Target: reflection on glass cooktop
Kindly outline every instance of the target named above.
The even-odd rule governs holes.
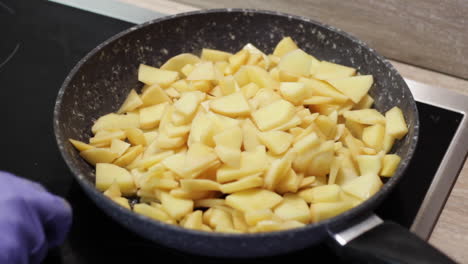
[[[131,24],[106,17],[44,1],[11,0],[0,3],[0,21],[10,21],[9,24],[0,23],[1,29],[8,32],[0,43],[0,65],[7,60],[0,69],[0,79],[2,83],[2,98],[8,98],[0,103],[0,112],[5,113],[3,124],[5,129],[0,130],[3,150],[0,155],[0,169],[10,171],[40,182],[53,192],[68,198],[74,210],[74,222],[70,235],[63,246],[51,252],[44,263],[136,263],[140,261],[157,260],[169,256],[174,263],[219,263],[220,259],[207,258],[185,254],[154,244],[135,235],[121,226],[99,210],[85,195],[74,180],[60,156],[55,141],[52,128],[52,112],[58,90],[66,75],[76,62],[99,43],[116,33],[131,26]],[[406,176],[402,180],[398,187],[378,209],[377,213],[382,217],[410,227],[445,152],[462,118],[461,114],[423,103],[418,103],[421,122],[420,140],[414,157]],[[275,261],[307,258],[314,259],[325,257],[332,263],[339,263],[324,245],[281,256],[274,257]],[[232,261],[250,263],[270,263],[274,258],[261,258],[254,260]],[[15,48],[15,55],[10,55]],[[229,259],[222,262],[230,263]]]

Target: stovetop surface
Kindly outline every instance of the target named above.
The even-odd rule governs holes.
[[[0,26],[3,32],[0,43],[0,78],[1,96],[0,111],[3,115],[0,137],[2,150],[0,154],[0,168],[39,182],[52,192],[65,197],[70,201],[74,211],[74,222],[67,240],[60,248],[52,250],[44,263],[137,263],[141,261],[156,260],[168,256],[176,263],[220,263],[220,259],[208,258],[186,254],[149,242],[128,231],[99,210],[81,190],[63,161],[56,146],[52,125],[53,109],[57,93],[65,77],[77,61],[98,44],[118,32],[132,26],[132,24],[80,10],[44,1],[9,0],[0,2]],[[410,227],[440,163],[463,116],[458,113],[423,103],[418,102],[421,127],[420,140],[413,159],[404,177],[397,187],[375,213],[385,219],[395,221],[406,227]],[[332,263],[340,263],[323,244],[297,252],[272,258],[239,261],[222,260],[223,263],[270,263],[273,259],[277,261],[308,258],[317,259],[325,257]]]

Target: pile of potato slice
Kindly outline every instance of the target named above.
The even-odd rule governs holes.
[[[354,68],[316,59],[299,48],[291,38],[286,37],[277,44],[273,54],[267,55],[249,43],[235,54],[204,48],[200,57],[190,54],[181,54],[172,58],[159,68],[141,64],[138,73],[138,80],[144,84],[139,94],[133,89],[118,111],[100,117],[92,127],[93,136],[88,143],[70,139],[82,157],[96,168],[96,187],[117,203],[135,212],[157,220],[197,230],[240,233],[273,231],[299,227],[335,216],[359,204],[377,192],[382,186],[381,177],[391,177],[401,161],[398,155],[388,154],[395,140],[404,137],[408,130],[401,110],[397,106],[382,114],[371,108],[374,100],[367,94],[373,83],[372,75],[357,75]],[[139,196],[139,203],[130,205],[127,197]]]

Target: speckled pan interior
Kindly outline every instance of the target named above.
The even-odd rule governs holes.
[[[200,11],[162,18],[133,27],[119,34],[98,46],[79,62],[66,79],[58,95],[54,115],[54,126],[58,144],[64,159],[83,188],[101,208],[119,222],[143,236],[168,246],[199,254],[208,255],[246,257],[277,254],[305,247],[321,241],[326,235],[327,226],[342,225],[348,221],[374,209],[400,179],[410,160],[416,145],[419,127],[416,105],[410,91],[401,76],[385,59],[363,43],[338,29],[318,23],[307,18],[256,10],[222,10]],[[290,231],[251,235],[237,235],[215,234],[187,230],[153,221],[116,206],[96,190],[93,185],[94,169],[79,157],[78,153],[66,139],[72,138],[86,141],[91,135],[91,125],[100,116],[117,110],[130,90],[134,88],[138,91],[142,85],[137,80],[137,69],[140,62],[158,67],[169,58],[180,53],[187,52],[199,54],[202,48],[213,48],[233,52],[239,50],[247,43],[251,43],[267,53],[271,53],[276,45],[284,36],[291,36],[302,49],[319,59],[330,61],[357,68],[361,74],[373,74],[375,82],[369,93],[375,100],[375,108],[383,112],[394,106],[399,106],[404,112],[409,128],[409,133],[404,139],[394,145],[394,149],[403,159],[394,177],[388,181],[379,193],[361,205],[335,218],[299,229]]]

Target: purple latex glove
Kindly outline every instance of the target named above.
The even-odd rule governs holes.
[[[40,263],[46,255],[49,248],[55,247],[61,244],[65,238],[71,224],[72,219],[71,208],[65,200],[48,192],[40,185],[34,182],[14,176],[14,175],[0,171],[0,263],[19,264],[33,264]]]

